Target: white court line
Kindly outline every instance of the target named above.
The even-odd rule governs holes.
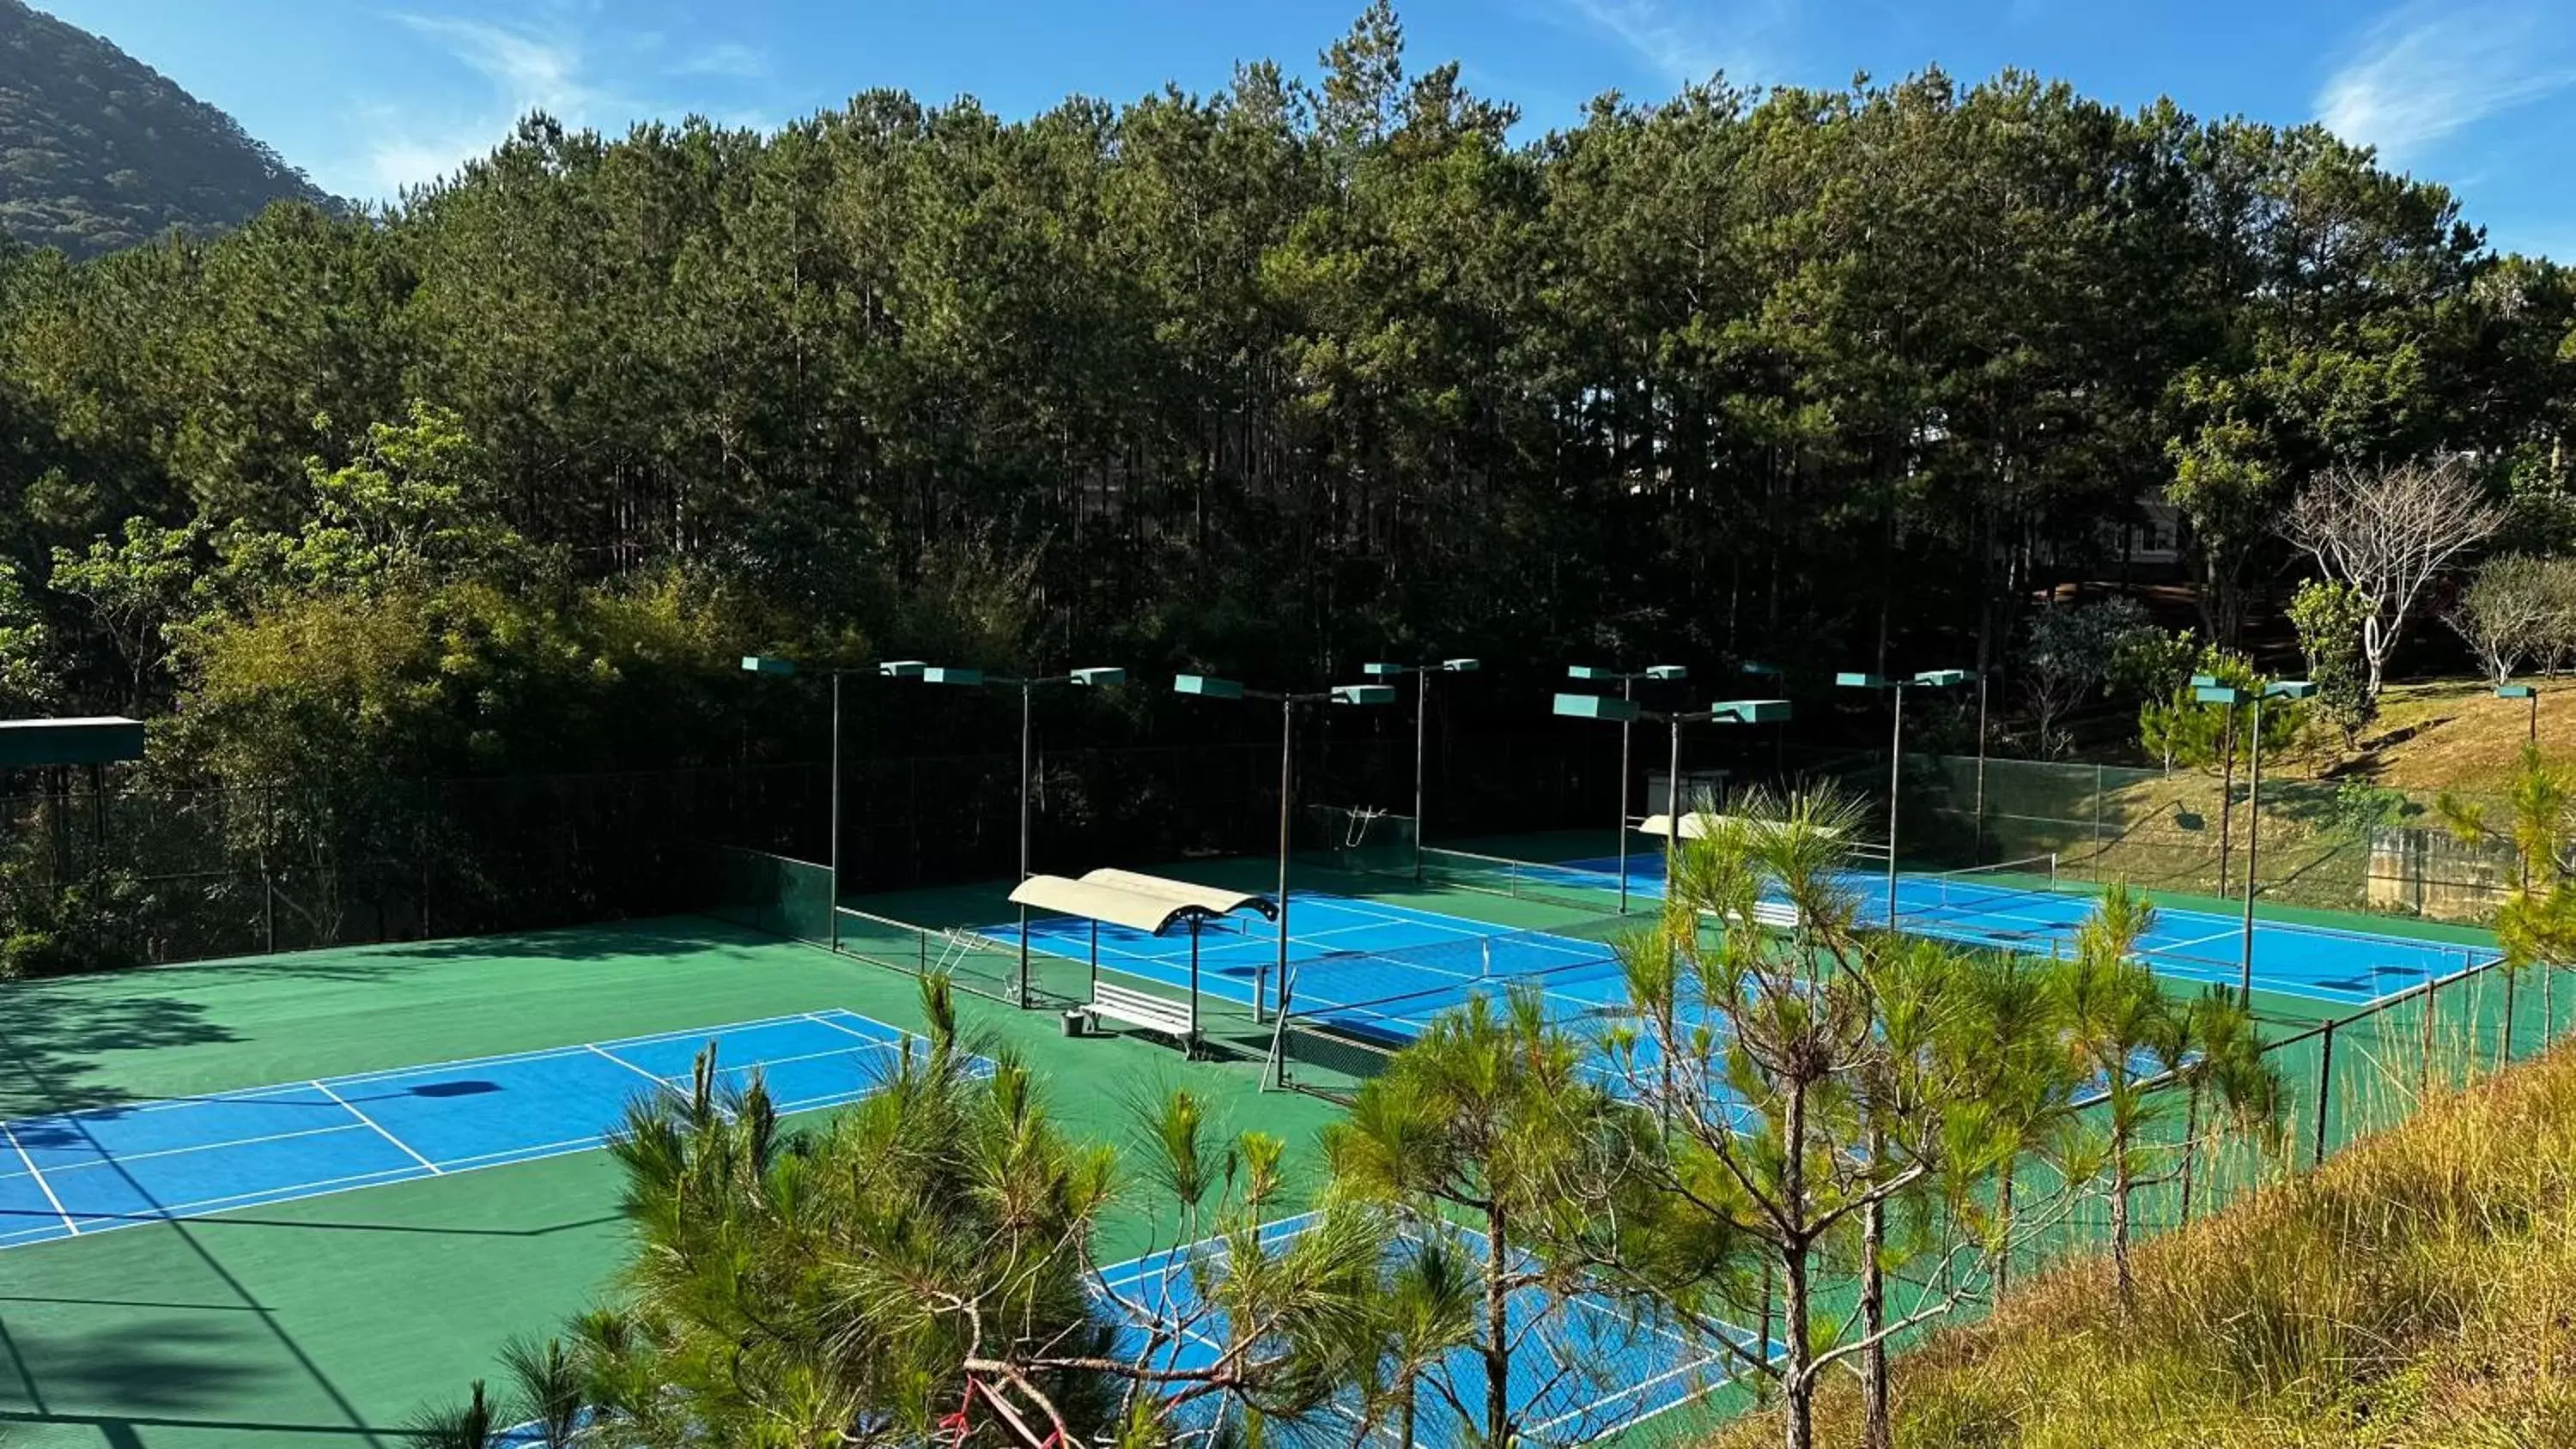
[[[2164,973],[2196,980],[2234,979],[2219,962],[2195,962],[2191,958],[2167,956],[2177,948],[2170,944],[2142,945],[2139,954],[2151,968],[2164,968]],[[1966,919],[2007,923],[2022,927],[2044,925],[2057,930],[2067,929],[2067,923],[2004,912],[1981,912],[1970,918],[1954,918],[1926,925],[1916,917],[1915,934],[1942,935],[1946,925],[1950,940],[1971,934],[1995,934],[1960,922]],[[2349,991],[2308,989],[2319,983],[2295,981],[2257,970],[2255,982],[2270,993],[2344,1005],[2366,1004],[2379,998]],[[2172,968],[2203,965],[2216,975]],[[2242,933],[2228,932],[2215,939]],[[2386,939],[2363,936],[2363,940]]]
[[[568,1057],[601,1047],[616,1048],[653,1044],[711,1034],[718,1031],[739,1031],[800,1021],[806,1013],[789,1013],[767,1018],[724,1024],[718,1027],[695,1027],[617,1039],[601,1044],[586,1043],[446,1061],[335,1076],[329,1080],[343,1086],[449,1072],[470,1067],[511,1064]]]
[[[354,1187],[421,1180],[424,1175],[418,1168],[409,1165],[303,1183],[291,1184],[167,1205],[152,1202],[150,1211],[130,1213],[98,1213],[78,1215],[85,1224],[168,1221],[238,1206],[266,1205],[334,1194]]]
[[[287,1204],[372,1186],[385,1185],[480,1168],[537,1161],[597,1149],[609,1134],[601,1134],[453,1159],[441,1165],[411,1153],[419,1167],[405,1166],[167,1204],[145,1200],[146,1207],[135,1212],[70,1215],[21,1149],[20,1156],[62,1219],[62,1230],[76,1237],[158,1222],[182,1221],[237,1209]],[[481,1059],[335,1081],[382,1079],[455,1066],[545,1059],[591,1051],[664,1087],[669,1083],[587,1042],[579,1046]],[[610,1045],[672,1040],[751,1027],[806,1021],[813,1013],[796,1013],[750,1022],[631,1038]],[[871,1087],[788,1102],[779,1108],[782,1115],[798,1114],[863,1100],[877,1089]],[[59,1239],[51,1225],[0,1231],[0,1250]],[[347,1123],[279,1137],[358,1130],[358,1124]],[[258,1090],[269,1093],[305,1090],[301,1085],[288,1084]],[[0,1122],[0,1132],[13,1148],[20,1147],[6,1122]],[[238,1139],[206,1146],[237,1146],[272,1138]],[[977,1057],[978,1076],[990,1075],[992,1063]],[[105,1157],[97,1165],[112,1166],[125,1159]],[[207,1099],[191,1099],[165,1105],[197,1105]],[[845,1048],[813,1056],[847,1056]]]
[[[581,1049],[587,1051],[652,1082],[659,1088],[668,1091],[677,1089],[671,1081],[619,1057],[598,1045],[585,1043]]]
[[[385,1140],[409,1156],[434,1175],[441,1175],[441,1168],[390,1132],[364,1112],[317,1079],[312,1084],[329,1096],[359,1121]]]
[[[74,1236],[80,1235],[80,1229],[67,1212],[42,1172],[35,1165],[32,1158],[5,1122],[0,1122],[0,1136],[6,1136],[11,1146],[25,1164],[30,1174],[65,1227]]]
[[[174,1109],[239,1103],[256,1104],[294,1096],[305,1091],[305,1084],[290,1083],[142,1101],[127,1105],[106,1105],[16,1119],[19,1126],[58,1122],[74,1124],[99,1120],[116,1120]],[[305,1102],[308,1106],[321,1107],[321,1103]]]
[[[119,1166],[130,1163],[206,1151],[249,1146],[313,1136],[360,1131],[360,1123],[340,1122],[329,1125],[278,1133],[200,1143],[136,1153],[108,1153],[102,1148],[99,1156],[83,1161],[57,1165],[51,1170],[58,1176],[78,1171]]]
[[[885,1047],[900,1047],[912,1039],[912,1035],[890,1027],[885,1028],[896,1033],[892,1039],[874,1037],[831,1019],[825,1013],[807,1012],[806,1018],[876,1046]],[[858,1020],[877,1026],[886,1025],[858,1015]],[[856,1015],[835,1007],[833,1011],[846,1015]]]

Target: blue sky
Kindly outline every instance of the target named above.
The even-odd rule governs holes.
[[[1028,115],[1074,92],[1126,100],[1172,81],[1195,91],[1223,85],[1237,59],[1272,57],[1301,72],[1346,27],[1362,0],[720,0],[35,0],[36,5],[106,37],[236,118],[336,194],[381,200],[489,148],[528,107],[613,131],[636,119],[701,113],[729,123],[770,126],[883,85],[936,101],[970,93],[1005,115]],[[1889,79],[1935,63],[1970,79],[2017,65],[2127,106],[2169,95],[2191,112],[2292,123],[2321,118],[2345,137],[2377,146],[2391,166],[2450,185],[2498,246],[2576,258],[2576,0],[1414,0],[1401,6],[1416,64],[1458,59],[1475,89],[1519,104],[1532,134],[1574,121],[1585,98],[1606,90],[1655,97],[1720,67],[1738,83],[1840,85],[1862,70]]]

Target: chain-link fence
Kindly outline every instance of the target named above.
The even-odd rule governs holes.
[[[2257,822],[2248,780],[2201,769],[2164,770],[1910,753],[1904,757],[1900,855],[1927,868],[1952,868],[2055,854],[2063,876],[2189,895],[2240,897],[2250,867],[2267,905],[2475,922],[2489,921],[2517,881],[2519,867],[2510,843],[2499,838],[2459,841],[2443,822],[2436,792],[2404,791],[2362,781],[2301,778],[2265,769]],[[1855,753],[1806,761],[1808,777],[1834,776],[1865,798],[1885,801],[1886,755]],[[2507,802],[2467,795],[2458,802],[2482,810],[2499,829],[2510,821]]]
[[[830,770],[820,762],[699,770],[412,781],[370,779],[230,788],[164,788],[129,768],[100,776],[22,774],[20,792],[0,797],[0,973],[66,971],[393,940],[484,934],[700,909],[708,895],[709,843],[819,863],[832,860]],[[1277,842],[1279,746],[1255,740],[1039,753],[1032,768],[1032,866],[1042,871],[1270,852]],[[1018,755],[981,754],[847,760],[842,779],[840,885],[845,894],[1012,878],[1019,862]],[[1467,737],[1431,751],[1428,787],[1446,828],[1462,831],[1575,814],[1594,780],[1587,738]],[[1383,807],[1412,799],[1412,739],[1303,728],[1295,762],[1298,799]]]

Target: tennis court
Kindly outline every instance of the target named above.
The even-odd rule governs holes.
[[[2041,955],[2066,955],[2094,902],[2091,892],[2055,887],[2047,857],[1950,873],[1899,873],[1895,914],[1899,930],[1969,945]],[[2496,959],[2494,949],[2392,934],[2258,918],[2253,929],[2253,981],[2258,990],[2338,1007],[2368,1005],[2420,984]],[[2241,916],[2160,905],[2155,928],[2142,942],[2141,957],[2159,974],[2173,979],[2234,985],[2240,978],[2244,933]],[[1573,896],[1616,897],[1620,878],[1616,856],[1543,863],[1488,861],[1475,867],[1488,876],[1509,866],[1512,888],[1532,886]],[[1660,849],[1630,855],[1626,880],[1631,897],[1659,901],[1664,884]],[[1847,883],[1857,893],[1862,925],[1886,923],[1886,877],[1878,873],[1852,872]]]
[[[906,1033],[851,1011],[831,1009],[721,1026],[27,1118],[0,1124],[0,1249],[544,1158],[600,1147],[638,1095],[687,1089],[698,1052],[713,1046],[724,1082],[740,1087],[758,1073],[784,1113],[846,1104],[870,1093],[897,1067],[906,1049]]]
[[[1540,1444],[1582,1444],[1688,1405],[1725,1383],[1742,1367],[1739,1359],[1677,1324],[1649,1321],[1606,1297],[1581,1293],[1559,1299],[1534,1286],[1514,1291],[1507,1300],[1510,1336],[1516,1347],[1506,1392],[1522,1438]],[[1221,1266],[1225,1243],[1213,1238],[1101,1270],[1100,1298],[1126,1326],[1120,1347],[1133,1358],[1160,1336],[1157,1364],[1185,1371],[1216,1363],[1231,1341],[1223,1311],[1204,1300],[1198,1289],[1210,1266]],[[1461,1418],[1451,1403],[1483,1404],[1486,1366],[1471,1348],[1444,1354],[1424,1376],[1445,1384],[1451,1392],[1418,1391],[1414,1445],[1437,1449],[1482,1442],[1481,1425]],[[1462,1227],[1416,1228],[1398,1239],[1398,1254],[1419,1250],[1435,1230],[1456,1250],[1481,1264],[1487,1248],[1483,1235]],[[1315,1220],[1308,1214],[1265,1225],[1260,1236],[1266,1250],[1279,1250]],[[1334,1412],[1355,1434],[1365,1421],[1355,1400],[1336,1404]],[[1394,1424],[1368,1425],[1367,1443],[1400,1445]],[[1734,1344],[1749,1349],[1755,1341],[1750,1331],[1734,1330]]]

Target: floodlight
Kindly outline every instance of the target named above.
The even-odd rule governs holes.
[[[2536,690],[2528,684],[2508,684],[2495,687],[2494,696],[2503,699],[2528,699],[2534,697]]]
[[[1603,720],[1624,723],[1635,723],[1641,716],[1641,708],[1635,702],[1615,696],[1601,696],[1582,694],[1559,693],[1554,696],[1553,713],[1562,716]]]
[[[1475,672],[1481,669],[1481,661],[1473,658],[1456,658],[1442,661],[1441,668],[1448,672]]]
[[[1757,677],[1780,677],[1783,672],[1780,666],[1771,663],[1747,660],[1739,664],[1739,671],[1745,675]]]
[[[1863,672],[1838,672],[1835,677],[1835,685],[1843,687],[1868,688],[1885,688],[1888,681],[1880,675]]]
[[[746,672],[783,676],[793,675],[797,670],[793,661],[782,657],[752,655],[741,657],[741,668]]]
[[[2263,693],[2266,697],[2294,700],[2307,698],[2314,694],[2315,686],[2311,680],[2284,680],[2272,682],[2264,686]]]
[[[1353,705],[1385,705],[1393,702],[1397,693],[1392,686],[1377,684],[1335,685],[1331,691],[1333,703]]]
[[[1245,687],[1239,682],[1215,677],[1187,674],[1175,676],[1173,687],[1176,693],[1219,699],[1242,699],[1245,695]]]
[[[1600,666],[1582,665],[1571,665],[1567,670],[1568,677],[1580,680],[1614,679],[1618,677],[1614,671]]]
[[[1686,666],[1676,665],[1656,665],[1647,667],[1643,674],[1648,679],[1664,681],[1678,681],[1687,679],[1688,673]]]
[[[985,681],[981,669],[932,666],[923,668],[919,675],[926,683],[967,686],[979,686]]]
[[[1710,707],[1710,713],[1717,720],[1753,724],[1778,723],[1787,721],[1791,716],[1791,703],[1784,699],[1752,699],[1715,702]]]
[[[2246,702],[2249,697],[2248,693],[2231,686],[2196,686],[2195,697],[2198,702],[2206,704],[2236,705]]]
[[[2219,682],[2215,674],[2203,673],[2195,673],[2189,677],[2189,684],[2195,688],[2206,688],[2216,686]]]
[[[878,670],[880,676],[902,678],[920,678],[929,667],[925,662],[916,660],[900,660],[880,663]]]
[[[1072,670],[1068,677],[1070,682],[1078,685],[1093,686],[1121,685],[1126,682],[1127,671],[1120,667],[1089,667]]]
[[[1917,686],[1945,687],[1963,684],[1969,676],[1966,671],[1955,669],[1921,671],[1910,681]]]
[[[1407,672],[1406,666],[1387,662],[1370,662],[1362,666],[1363,674],[1373,678],[1398,677]]]

